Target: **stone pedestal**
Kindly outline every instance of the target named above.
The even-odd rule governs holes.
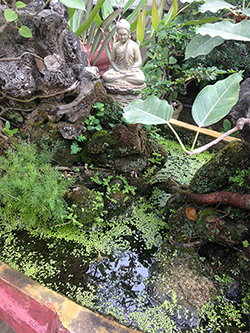
[[[141,98],[141,94],[126,94],[128,95],[116,94],[108,93],[108,96],[112,97],[115,101],[117,101],[119,105],[123,108],[127,106],[128,104],[137,99],[139,99]]]
[[[107,91],[109,96],[113,98],[122,107],[126,107],[128,104],[137,99],[140,99],[141,97],[140,91],[146,87],[146,86],[145,82],[144,84],[140,86],[128,85],[116,86],[112,84],[108,84],[104,82],[103,81],[103,85]]]

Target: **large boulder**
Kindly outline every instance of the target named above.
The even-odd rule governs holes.
[[[58,0],[50,1],[46,7],[39,12],[46,1],[31,1],[27,0],[26,7],[18,10],[20,16],[17,22],[18,27],[22,25],[29,27],[32,33],[32,38],[23,38],[15,27],[15,23],[7,24],[0,35],[0,42],[2,46],[0,52],[0,89],[2,108],[6,116],[18,112],[20,117],[26,118],[31,111],[33,120],[45,112],[49,121],[59,121],[63,116],[66,121],[74,122],[87,117],[91,106],[98,98],[98,93],[105,94],[105,91],[100,82],[98,69],[94,67],[90,68],[87,59],[87,54],[83,52],[78,37],[71,31],[66,31],[68,15],[66,7]],[[6,6],[0,4],[0,25],[3,29],[5,23],[4,14]]]
[[[233,107],[228,115],[234,126],[235,126],[238,119],[241,118],[250,118],[250,77],[242,82],[240,86],[239,97],[238,101]],[[250,127],[246,124],[241,132],[242,137],[247,141],[250,142]]]

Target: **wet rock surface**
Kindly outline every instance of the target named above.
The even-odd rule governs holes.
[[[173,248],[165,243],[162,247],[162,257],[160,267],[158,262],[158,271],[155,265],[154,267],[155,271],[152,270],[152,277],[150,281],[149,288],[150,296],[158,302],[162,303],[167,300],[180,307],[178,316],[175,308],[175,319],[182,328],[196,326],[201,308],[217,291],[211,276],[208,275],[209,270],[208,265],[199,263],[196,255],[192,250],[180,249],[178,250],[178,254]],[[185,311],[189,313],[189,315],[185,315]],[[193,314],[192,318],[190,317],[190,313]]]

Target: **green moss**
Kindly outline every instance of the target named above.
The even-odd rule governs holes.
[[[167,179],[171,176],[172,179],[180,183],[185,184],[189,184],[196,171],[204,164],[210,160],[212,155],[208,152],[206,152],[196,155],[191,156],[187,156],[178,143],[169,140],[165,140],[161,137],[161,144],[167,152],[168,156],[168,160],[163,168],[156,174],[155,178],[160,180],[164,178]]]
[[[200,169],[197,171],[190,184],[190,189],[195,192],[200,193],[206,193],[214,191],[215,189],[218,191],[228,189],[230,185],[230,177],[233,177],[233,175],[244,167],[244,162],[248,161],[249,155],[248,148],[242,143],[237,141],[233,141],[212,157],[210,161]]]

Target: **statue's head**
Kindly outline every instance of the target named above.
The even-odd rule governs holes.
[[[130,26],[129,22],[124,19],[122,19],[116,24],[118,35],[118,37],[122,43],[125,43],[128,39],[130,36]]]

